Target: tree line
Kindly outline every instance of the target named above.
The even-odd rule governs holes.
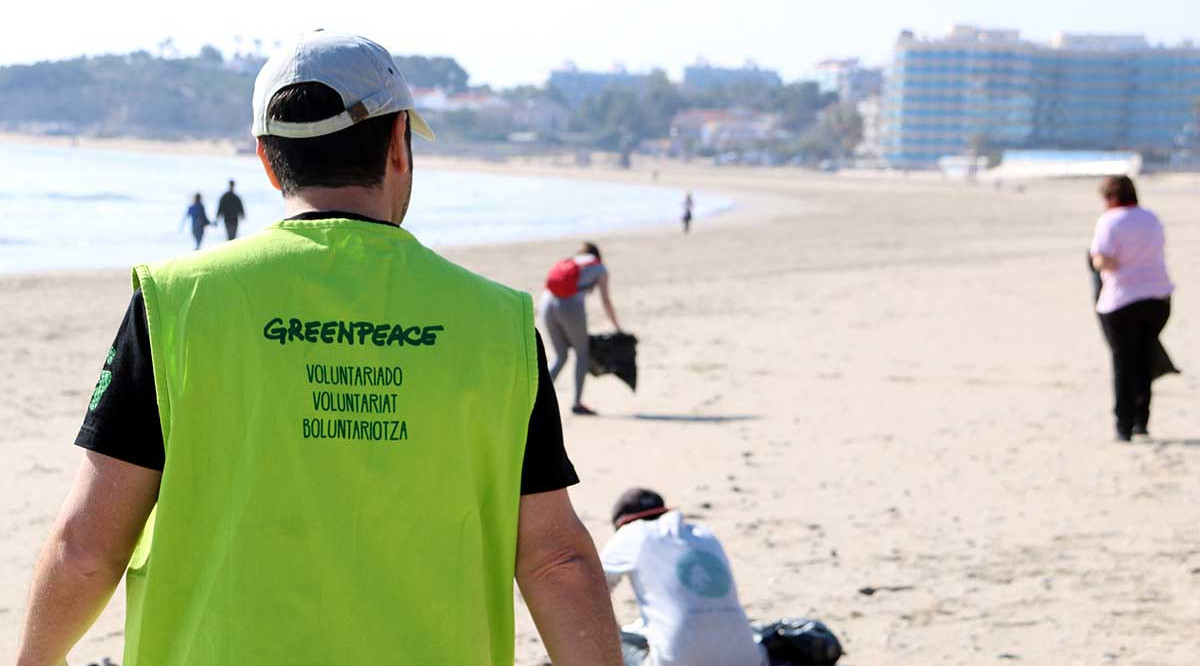
[[[253,81],[264,60],[258,55],[236,55],[228,59],[213,46],[206,46],[194,57],[167,57],[143,51],[0,67],[0,128],[14,131],[74,135],[125,136],[166,140],[246,138],[249,129]],[[569,112],[568,141],[603,149],[627,151],[647,140],[668,138],[673,117],[686,109],[745,109],[776,114],[787,138],[768,148],[780,153],[824,156],[849,154],[861,135],[861,120],[852,107],[839,104],[836,93],[822,93],[813,81],[778,85],[749,81],[696,90],[674,84],[661,70],[655,70],[636,87],[610,87]],[[492,92],[488,87],[470,87],[469,74],[455,59],[447,57],[395,56],[412,87],[442,89],[451,94],[470,90]],[[496,114],[457,111],[438,118],[439,135],[466,141],[499,141],[514,129],[510,119]],[[514,104],[536,99],[562,105],[562,95],[546,86],[522,86],[497,92]],[[542,137],[551,143],[564,137]]]
[[[240,55],[227,59],[213,46],[206,46],[194,57],[161,57],[143,50],[121,55],[105,55],[0,67],[0,128],[35,133],[71,135],[122,136],[169,140],[246,138],[251,122],[251,100],[254,78],[265,60],[259,56]],[[440,87],[454,92],[467,89],[468,73],[451,57],[400,56],[396,57],[411,84],[418,87]]]
[[[753,80],[732,82],[726,85],[694,89],[674,85],[660,69],[650,74],[641,88],[613,87],[588,99],[571,116],[572,129],[589,134],[598,146],[615,150],[646,139],[661,139],[669,136],[671,121],[679,112],[690,109],[720,110],[738,108],[777,115],[786,138],[761,148],[787,155],[803,153],[821,157],[850,154],[862,135],[862,122],[856,109],[840,103],[837,93],[821,92],[816,82],[808,81],[779,85]]]

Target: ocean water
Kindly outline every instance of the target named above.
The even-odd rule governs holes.
[[[248,214],[238,233],[245,235],[281,218],[284,209],[279,194],[270,187],[256,157],[187,155],[0,143],[0,274],[83,268],[123,267],[182,254],[193,249],[190,227],[182,218],[196,191],[200,193],[211,219],[228,180],[234,178]],[[404,226],[429,246],[489,244],[560,237],[574,241],[608,232],[640,226],[678,223],[684,191],[665,187],[588,182],[566,179],[421,170],[418,153],[413,199]],[[730,200],[695,192],[697,218],[732,207]],[[225,239],[224,227],[209,227],[203,247],[215,246]]]

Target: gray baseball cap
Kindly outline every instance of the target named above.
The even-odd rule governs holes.
[[[306,33],[268,59],[256,78],[253,97],[253,136],[276,136],[295,139],[311,138],[334,133],[366,119],[406,110],[412,132],[432,141],[435,137],[433,131],[417,112],[409,86],[390,53],[377,43],[359,36],[317,30]],[[285,87],[300,83],[321,83],[335,90],[345,102],[345,110],[334,116],[314,122],[287,122],[268,118],[268,107],[275,94]]]

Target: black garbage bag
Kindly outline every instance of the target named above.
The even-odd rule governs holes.
[[[1175,366],[1160,340],[1156,340],[1151,368],[1153,380],[1169,374],[1181,374],[1180,370]],[[1098,301],[1102,285],[1101,275],[1094,267],[1091,262],[1091,256],[1089,252],[1087,259],[1087,265],[1091,273],[1093,298],[1093,303]]]
[[[1176,368],[1164,347],[1160,341],[1156,340],[1151,369],[1153,380],[1169,374],[1181,374],[1180,370]]]
[[[844,655],[840,642],[828,627],[821,622],[804,618],[786,618],[757,628],[759,642],[767,652],[772,666],[832,666]]]
[[[594,376],[613,374],[627,384],[632,390],[636,391],[637,377],[636,346],[638,341],[635,336],[622,332],[589,336],[589,373]]]

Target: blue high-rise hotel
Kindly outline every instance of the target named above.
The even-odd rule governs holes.
[[[943,156],[1003,148],[1128,150],[1165,154],[1182,145],[1186,129],[1194,126],[1200,106],[1200,50],[1190,44],[1170,48],[1151,46],[1141,36],[1059,35],[1048,44],[1024,41],[1017,32],[956,27],[945,37],[927,41],[903,32],[897,44],[893,65],[886,84],[880,132],[884,159],[895,166],[929,166]]]

